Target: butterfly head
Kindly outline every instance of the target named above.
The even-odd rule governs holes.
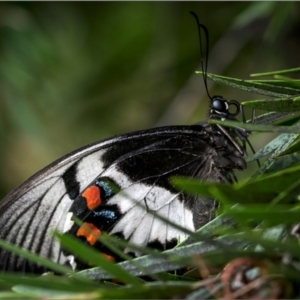
[[[214,119],[218,119],[225,120],[229,119],[230,120],[235,120],[235,117],[242,112],[241,106],[237,101],[233,100],[226,100],[221,96],[213,96],[211,99],[210,109],[209,118]]]

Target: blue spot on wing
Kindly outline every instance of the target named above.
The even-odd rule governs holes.
[[[116,205],[102,205],[90,213],[84,221],[88,222],[93,224],[102,231],[110,231],[116,223],[120,218],[122,214],[121,213],[118,206]]]
[[[111,220],[115,220],[117,219],[117,215],[116,215],[115,211],[106,209],[104,209],[100,211],[93,211],[94,217],[101,217]]]
[[[96,184],[97,186],[102,187],[103,190],[105,194],[106,199],[107,198],[111,197],[113,193],[111,187],[105,182],[101,181],[97,181]]]
[[[114,195],[119,192],[120,188],[114,181],[107,177],[99,177],[95,183],[95,185],[99,187],[103,194],[103,199],[104,201],[110,198]]]

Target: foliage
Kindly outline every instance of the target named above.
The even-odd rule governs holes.
[[[277,298],[299,298],[300,271],[299,266],[299,178],[300,170],[299,159],[290,160],[299,154],[299,108],[288,114],[284,114],[295,97],[297,88],[293,88],[290,95],[286,94],[290,79],[285,77],[280,83],[270,81],[262,86],[261,81],[251,80],[251,86],[260,88],[262,94],[274,97],[274,88],[284,91],[286,99],[282,99],[281,95],[277,95],[282,102],[280,107],[273,106],[273,114],[277,114],[276,125],[267,113],[259,117],[261,124],[272,123],[266,126],[251,124],[251,129],[279,131],[280,135],[248,160],[260,159],[266,155],[269,156],[250,180],[230,186],[222,184],[202,183],[194,179],[184,178],[172,178],[173,182],[177,187],[190,193],[203,195],[216,199],[220,202],[219,216],[201,228],[174,249],[159,253],[133,245],[147,255],[138,258],[125,261],[116,265],[100,257],[96,251],[88,248],[72,238],[55,233],[63,245],[78,257],[91,263],[95,268],[75,273],[69,269],[46,262],[24,250],[20,250],[1,242],[1,247],[6,247],[42,264],[55,271],[66,275],[57,277],[51,274],[37,278],[12,274],[2,274],[0,283],[4,290],[0,295],[3,298],[13,298],[19,296],[31,298],[37,297],[66,299],[70,297],[78,299],[98,299],[109,298],[113,299],[164,298],[180,297],[186,299],[205,298],[250,298],[254,297]],[[208,74],[211,79],[221,81],[226,84],[234,84],[240,88],[249,88],[249,82]],[[102,236],[100,240],[113,249],[122,249],[125,243],[108,236]],[[277,101],[277,97],[267,100],[251,101],[243,103],[254,108],[258,105],[269,108],[269,102]],[[282,133],[282,127],[287,128],[297,133]],[[237,123],[226,122],[226,126],[237,126]],[[14,292],[8,292],[7,287],[12,287]],[[238,126],[250,126],[239,122]]]
[[[92,249],[87,249],[76,241],[55,233],[63,245],[68,245],[78,257],[88,257],[95,268],[77,273],[37,257],[33,254],[1,242],[1,246],[23,255],[63,275],[59,276],[50,273],[40,277],[18,274],[0,274],[0,298],[45,299],[103,299],[178,298],[193,299],[224,298],[299,298],[300,273],[299,266],[299,157],[299,109],[300,81],[285,76],[299,73],[299,68],[267,74],[275,77],[270,80],[243,80],[209,74],[210,79],[220,83],[263,95],[270,98],[243,102],[243,106],[267,111],[255,119],[254,124],[234,124],[254,131],[271,131],[280,134],[247,159],[249,163],[258,159],[262,162],[261,167],[246,179],[232,186],[202,183],[186,178],[172,178],[175,185],[187,192],[206,195],[217,199],[221,205],[216,218],[204,226],[177,247],[163,253],[154,253],[149,249],[140,249],[147,255],[115,265],[96,255]],[[0,133],[5,141],[11,143],[5,125],[11,129],[21,128],[27,138],[34,139],[32,132],[36,133],[43,146],[39,149],[46,150],[47,146],[55,144],[55,136],[62,140],[64,135],[57,130],[67,124],[65,131],[69,133],[73,129],[79,134],[96,127],[97,115],[90,112],[104,110],[101,121],[103,128],[106,123],[105,114],[110,115],[116,98],[121,97],[114,92],[119,90],[129,98],[128,81],[123,79],[131,64],[126,62],[123,69],[117,68],[120,61],[115,59],[121,54],[116,48],[103,45],[99,48],[87,45],[83,31],[88,29],[80,26],[65,41],[68,24],[83,18],[75,7],[62,27],[65,31],[60,36],[51,31],[51,24],[44,24],[49,36],[43,36],[43,29],[33,22],[32,15],[39,15],[33,10],[19,5],[21,13],[30,11],[30,17],[22,15],[29,24],[26,38],[10,28],[10,43],[16,43],[16,47],[7,49],[20,49],[17,53],[7,52],[5,57],[12,59],[1,66],[1,71],[6,74],[4,85],[5,106],[2,102],[2,129]],[[137,98],[145,93],[159,98],[158,94],[151,94],[151,89],[159,90],[158,85],[147,81],[155,73],[150,73],[142,79],[148,84],[141,91],[138,85],[133,86]],[[136,45],[139,36],[134,25],[128,28],[132,35],[129,41],[119,35],[121,49],[132,49],[132,44]],[[246,7],[236,7],[236,11],[242,12],[234,24],[248,23],[253,16],[253,6],[248,15]],[[262,15],[269,15],[276,11],[276,19],[282,20],[276,3],[260,6]],[[47,80],[34,82],[41,72],[36,66],[47,62],[48,74]],[[104,236],[102,241],[112,248],[124,247],[121,241],[115,241],[112,237]],[[94,64],[100,48],[107,65]],[[98,79],[107,71],[113,69],[112,80],[102,81]],[[88,123],[81,130],[76,125],[75,120],[78,115]],[[139,106],[131,106],[131,112],[152,101],[147,95]],[[162,99],[176,96],[169,85],[169,91],[163,90]],[[84,58],[81,54],[82,48],[86,45],[92,58]],[[115,28],[117,22],[108,21],[105,30]],[[83,106],[78,99],[87,95],[88,106]],[[115,19],[123,19],[122,10],[116,9]],[[134,73],[137,78],[150,66],[144,67]],[[99,88],[104,90],[101,99],[108,99],[98,102]],[[43,50],[36,52],[31,43],[38,45]],[[53,119],[64,117],[64,123],[60,121],[54,124]],[[125,53],[120,62],[130,61]],[[273,20],[267,36],[277,23]],[[146,48],[147,39],[138,46]],[[50,14],[58,11],[50,5]],[[141,65],[146,56],[142,56],[138,58]],[[89,86],[88,92],[78,87]],[[119,124],[115,128],[130,129]],[[157,67],[162,61],[158,59],[154,62]],[[28,53],[23,50],[25,46],[31,49]],[[182,83],[186,81],[187,77],[178,79]],[[23,150],[20,140],[16,145]],[[15,60],[23,56],[28,60]],[[222,125],[234,126],[223,121]],[[97,35],[90,33],[95,41]],[[50,130],[53,123],[56,131]],[[144,34],[152,36],[150,30]],[[57,47],[59,53],[51,50]],[[132,13],[137,19],[142,17]],[[70,136],[65,143],[70,143]],[[197,83],[202,82],[199,76]],[[165,68],[164,76],[168,73]],[[155,80],[160,81],[159,75]],[[8,116],[12,115],[13,122]],[[81,22],[87,26],[88,22]]]
[[[296,65],[298,61],[298,33],[300,2],[217,2],[162,2],[51,2],[0,2],[0,165],[0,198],[45,166],[65,154],[89,143],[118,134],[161,125],[191,124],[202,120],[206,117],[208,104],[207,95],[201,78],[195,74],[195,70],[200,70],[199,46],[195,21],[188,12],[194,11],[207,27],[210,35],[208,69],[212,73],[247,78],[249,73],[273,70]],[[228,99],[242,100],[255,99],[253,94],[214,84],[210,89],[211,94],[219,94]],[[256,150],[272,137],[268,134],[255,134],[251,139]],[[251,167],[245,177],[253,171]]]

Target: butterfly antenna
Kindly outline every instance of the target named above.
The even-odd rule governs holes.
[[[198,33],[199,40],[200,46],[200,55],[201,61],[200,59],[204,83],[207,94],[210,99],[212,99],[212,98],[209,93],[207,83],[207,71],[208,59],[209,37],[208,30],[205,25],[201,24],[199,20],[197,15],[193,12],[192,11],[190,12],[195,19],[197,23]],[[205,54],[204,56],[203,49],[201,34],[201,29],[202,29],[205,35],[206,46],[205,49]]]

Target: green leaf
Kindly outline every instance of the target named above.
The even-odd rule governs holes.
[[[275,154],[273,157],[272,163],[269,167],[265,172],[265,174],[268,173],[285,169],[299,162],[300,158],[300,153],[295,153],[291,154],[282,156],[281,154],[277,156]]]
[[[253,121],[251,120],[247,121],[247,123],[252,124],[263,124],[263,125],[275,123],[275,122],[278,124],[286,123],[287,121],[296,119],[297,121],[299,118],[300,114],[299,114],[292,112],[285,112],[287,113],[279,112],[268,112],[256,117],[255,116],[254,123],[250,123]]]
[[[287,239],[283,242],[278,242],[278,240],[273,240],[265,238],[259,231],[257,232],[254,231],[250,232],[251,231],[247,232],[241,233],[240,237],[244,240],[250,242],[255,243],[262,246],[265,250],[265,251],[269,251],[271,253],[284,253],[284,252],[297,256],[299,255],[299,245],[297,240]]]
[[[140,267],[147,268],[152,274],[181,269],[184,267],[191,266],[193,263],[191,257],[195,255],[207,253],[219,249],[227,252],[228,246],[231,249],[240,249],[246,247],[250,243],[242,241],[236,236],[224,236],[214,239],[210,237],[205,241],[197,242],[189,245],[168,250],[161,253],[159,257],[155,257],[148,255],[136,258],[134,260],[122,262],[117,265],[119,266],[133,276],[143,276],[148,274],[142,271]],[[95,280],[105,280],[114,278],[109,272],[96,268],[80,271],[79,273]]]
[[[25,250],[0,239],[0,244],[1,248],[5,249],[5,250],[18,254],[18,255],[47,268],[56,272],[59,273],[65,274],[74,273],[72,269],[68,268],[68,267],[57,264],[50,260],[42,257],[27,250]],[[73,275],[76,276],[76,274]],[[80,278],[83,279],[85,278]]]
[[[289,166],[289,164],[285,164],[288,162],[283,163],[282,160],[278,160],[277,157],[292,145],[297,138],[298,138],[298,134],[290,134],[286,133],[288,134],[283,134],[278,137],[275,142],[276,144],[278,141],[278,145],[271,156],[266,160],[259,170],[254,173],[251,178],[253,179],[267,173],[283,170],[285,166]]]
[[[97,291],[92,292],[88,294],[82,294],[82,299],[169,299],[176,298],[180,296],[191,292],[197,289],[197,285],[192,282],[180,282],[176,281],[174,282],[152,282],[145,284],[136,286],[132,286],[119,287],[116,289],[100,289]]]
[[[283,70],[274,71],[270,72],[256,73],[249,75],[252,77],[270,76],[276,75],[289,74],[300,74],[300,68],[298,67],[299,68],[294,68]]]
[[[232,26],[235,28],[236,27],[243,27],[252,22],[259,17],[263,17],[263,18],[267,16],[272,12],[274,8],[274,4],[273,2],[263,1],[258,1],[260,2],[255,2],[251,3],[247,6],[245,10],[240,13],[234,18]]]
[[[230,218],[229,218],[223,214],[216,217],[206,224],[201,227],[196,231],[198,238],[196,240],[194,236],[189,236],[186,240],[176,246],[176,248],[192,244],[196,241],[199,240],[208,240],[208,237],[214,236],[216,230],[221,228],[234,226],[235,222]]]
[[[300,126],[285,126],[265,125],[260,125],[245,123],[233,121],[227,121],[215,120],[213,119],[208,121],[209,123],[214,124],[218,124],[224,126],[239,128],[241,128],[252,131],[267,132],[276,132],[295,133],[300,133]]]
[[[300,88],[300,80],[294,79],[288,77],[284,77],[279,75],[274,75],[275,79],[269,80],[259,80],[255,79],[254,81],[259,84],[259,83],[263,84],[267,84],[273,86],[286,88],[290,88],[294,90],[299,90]]]
[[[11,289],[15,292],[22,295],[22,297],[26,295],[26,296],[31,297],[37,297],[37,299],[40,299],[42,295],[42,297],[69,297],[70,299],[74,298],[77,294],[84,291],[84,289],[72,292],[68,291],[64,291],[51,289],[45,288],[39,288],[36,286],[16,285]],[[86,292],[90,292],[92,290],[91,288]]]
[[[279,157],[284,156],[289,154],[293,154],[299,152],[300,152],[300,136],[298,136],[291,145],[279,154],[276,156]]]
[[[37,297],[35,298],[31,296],[25,295],[23,294],[21,298],[20,295],[13,292],[0,292],[0,299],[6,299],[4,300],[11,299],[17,299],[19,300],[20,298],[23,299],[40,299],[40,297]]]
[[[299,89],[300,89],[300,80],[292,79],[292,78],[280,75],[275,75],[274,78],[278,80],[276,81],[282,81],[286,87],[287,86],[294,88],[292,87]]]
[[[21,285],[33,288],[50,290],[64,292],[70,292],[89,291],[98,287],[99,287],[99,283],[96,283],[81,275],[77,275],[77,277],[71,277],[56,276],[52,274],[49,274],[38,277],[35,275],[30,274],[26,274],[26,278],[23,274],[15,273],[1,273],[0,276],[1,281],[0,283],[1,285],[5,284],[11,286]],[[76,279],[79,278],[85,278],[85,281],[79,280]]]
[[[285,97],[290,97],[294,95],[299,95],[299,89],[294,89],[294,88],[278,86],[257,81],[253,80],[244,80],[216,75],[208,73],[207,77],[216,82],[246,91],[250,92],[269,96],[282,98]],[[199,74],[202,72],[197,72],[195,73]]]
[[[244,207],[237,206],[230,209],[226,211],[226,215],[234,217],[237,223],[242,222],[246,222],[254,220],[260,222],[265,222],[269,225],[280,225],[282,224],[291,225],[299,222],[299,216],[300,212],[299,209],[295,210],[293,205],[285,206],[280,205],[271,208],[267,207],[269,206],[256,204],[257,205],[248,205]]]
[[[55,232],[54,234],[59,240],[62,246],[81,260],[86,263],[94,265],[99,266],[105,270],[119,280],[125,283],[132,284],[136,285],[141,284],[141,280],[132,276],[125,271],[119,266],[109,261],[100,255],[100,253],[96,250],[83,244],[83,243],[72,237],[68,235]]]
[[[24,285],[19,285],[14,288],[14,290],[23,296],[37,297],[41,300],[41,296],[46,298],[51,297],[59,299],[131,299],[156,299],[167,298],[184,293],[188,293],[196,289],[195,283],[188,281],[182,282],[184,281],[165,282],[161,281],[159,282],[152,282],[141,285],[135,285],[119,286],[116,288],[102,286],[101,288],[94,286],[80,292],[74,293],[64,291],[45,289],[36,287],[31,287]],[[20,282],[27,282],[21,279]],[[20,300],[20,295],[17,296]]]
[[[256,109],[260,109],[269,111],[282,112],[295,112],[300,111],[300,97],[295,97],[293,98],[284,98],[268,100],[256,100],[244,102],[243,101],[243,105],[246,106]]]
[[[277,158],[280,154],[278,149],[279,149],[287,144],[291,144],[298,137],[294,135],[284,133],[278,136],[258,151],[253,155],[245,160],[248,162],[254,161],[263,157],[277,150],[277,154],[273,156]],[[280,153],[285,153],[286,150],[284,150]]]
[[[280,261],[281,257],[277,254],[273,252],[261,251],[260,252],[252,250],[246,249],[230,249],[230,251],[224,252],[225,251],[220,251],[218,250],[202,254],[201,257],[208,265],[212,265],[218,267],[222,267],[227,263],[232,260],[236,258],[243,257],[249,257],[257,259],[271,259],[276,261]],[[248,244],[257,245],[254,243],[250,243]]]
[[[231,186],[225,184],[221,184],[202,182],[196,179],[177,177],[172,178],[172,183],[179,189],[195,195],[202,195],[207,197],[216,199],[225,205],[239,203],[269,203],[280,194],[300,179],[300,166],[288,169],[287,169],[268,176],[260,177],[259,179],[243,184],[239,183]],[[289,197],[295,197],[300,191],[300,186],[299,186],[289,194]]]

